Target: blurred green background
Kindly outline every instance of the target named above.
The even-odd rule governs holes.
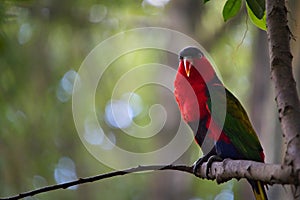
[[[266,154],[266,162],[281,163],[283,150],[272,85],[269,77],[268,50],[266,33],[253,26],[248,18],[244,6],[237,17],[225,23],[222,18],[222,10],[225,0],[212,0],[204,5],[201,0],[141,0],[137,1],[121,0],[112,1],[80,0],[43,0],[39,1],[27,0],[0,0],[0,197],[8,196],[47,185],[82,177],[94,175],[112,170],[95,159],[85,148],[77,134],[72,115],[72,90],[76,72],[89,52],[102,41],[117,33],[139,27],[159,26],[179,31],[192,37],[205,47],[217,65],[226,86],[240,99],[247,110],[260,138]],[[121,58],[112,64],[99,84],[96,99],[97,115],[105,133],[111,139],[112,143],[130,151],[144,152],[158,148],[170,140],[178,128],[180,116],[176,103],[171,92],[154,85],[145,86],[133,93],[132,105],[125,105],[123,101],[110,99],[113,87],[119,78],[126,72],[139,64],[155,62],[166,64],[176,69],[177,65],[177,55],[161,55],[157,52],[148,50],[139,52],[125,58]],[[245,180],[236,180],[220,185],[208,180],[201,180],[191,175],[178,172],[165,171],[161,172],[142,173],[113,178],[68,189],[41,194],[28,199],[188,199],[192,200],[209,199],[241,199],[246,196],[252,198],[252,191]],[[150,124],[149,109],[153,104],[161,104],[166,110],[168,117],[163,129],[153,138],[140,140],[126,136],[120,128],[130,128],[132,122],[142,125]],[[299,36],[300,28],[296,21],[299,17],[300,2],[292,0],[288,4],[291,30],[295,36]],[[109,107],[111,100],[118,110],[124,110],[124,106],[130,106],[134,114],[120,119],[121,125],[109,120]],[[194,143],[190,148],[176,163],[192,164],[199,157],[199,149]],[[300,80],[299,40],[293,40],[292,45],[294,60],[295,79]],[[285,199],[284,187],[271,186],[268,192],[271,199]],[[143,76],[165,76],[158,71]],[[102,147],[109,151],[111,147],[107,144]],[[133,84],[129,79],[127,84]]]

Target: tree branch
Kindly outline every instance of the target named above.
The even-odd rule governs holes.
[[[292,174],[292,167],[288,166],[284,166],[276,164],[266,164],[264,163],[245,160],[234,160],[226,159],[222,162],[213,162],[210,173],[208,178],[205,174],[206,170],[206,162],[201,166],[201,170],[196,175],[202,178],[207,178],[212,180],[216,179],[217,183],[222,183],[228,181],[233,178],[239,179],[244,178],[255,180],[259,180],[271,185],[276,184],[298,184],[298,180],[295,180],[295,178]]]
[[[276,95],[275,99],[277,103],[277,106],[284,139],[287,146],[284,161],[285,165],[292,165],[294,175],[300,178],[300,158],[299,154],[300,150],[300,105],[295,82],[292,72],[292,59],[293,57],[290,50],[290,43],[291,33],[287,23],[287,10],[285,6],[285,0],[267,0],[267,29],[269,44],[271,67],[271,77],[274,83]]]
[[[214,180],[215,178],[218,183],[222,183],[234,178],[238,179],[245,178],[256,180],[260,180],[268,184],[298,184],[300,181],[296,179],[293,175],[291,166],[285,166],[273,164],[266,164],[258,162],[242,160],[234,160],[226,159],[222,162],[217,162],[213,163],[211,167],[211,171],[208,178],[206,175],[206,171],[207,163],[204,163],[198,171],[196,176],[200,178]],[[185,172],[193,174],[193,166],[177,165],[152,165],[150,166],[140,166],[123,170],[111,172],[94,176],[84,178],[80,178],[76,180],[60,184],[52,185],[44,187],[34,190],[18,194],[10,197],[0,198],[0,200],[14,200],[43,193],[60,189],[66,189],[69,187],[97,181],[113,177],[120,176],[137,172],[150,171],[169,170],[173,170]]]

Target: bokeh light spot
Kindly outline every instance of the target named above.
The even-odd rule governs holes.
[[[54,173],[54,177],[57,184],[59,184],[71,181],[78,179],[77,176],[75,167],[75,163],[70,158],[66,157],[62,157],[59,161],[55,168]],[[69,189],[74,190],[78,188],[78,186],[72,186],[67,189]]]
[[[66,73],[65,74],[62,79],[61,82],[62,87],[68,94],[72,94],[74,82],[77,75],[77,72],[73,70],[71,70]]]
[[[30,24],[26,23],[25,23],[21,25],[19,30],[18,39],[19,43],[22,45],[29,41],[32,35],[32,28]]]
[[[106,17],[107,13],[107,8],[104,6],[99,4],[95,4],[97,5],[94,5],[90,8],[89,21],[93,23],[98,23],[100,22]]]
[[[130,126],[131,125],[134,114],[133,115],[133,110],[129,103],[125,101],[121,100],[111,100],[111,101],[107,103],[105,110],[105,119],[107,124],[115,128],[126,128]]]
[[[215,200],[234,200],[234,195],[232,191],[227,189],[226,190],[222,190],[220,194],[218,194],[215,198]]]
[[[163,7],[171,0],[144,0],[143,3],[146,3],[156,7]]]
[[[66,102],[70,99],[71,95],[72,95],[74,82],[77,76],[78,76],[77,72],[73,70],[68,70],[70,71],[66,72],[61,80],[56,92],[56,95],[58,99],[62,102]]]
[[[101,145],[103,143],[104,133],[102,129],[93,122],[91,120],[87,119],[85,122],[85,132],[84,137],[87,142],[93,145]]]
[[[34,188],[40,188],[46,186],[48,184],[45,178],[41,176],[37,175],[36,174],[33,178],[33,180],[32,180]]]
[[[110,132],[107,136],[108,137],[105,137],[101,146],[102,149],[106,150],[110,150],[114,148],[116,144],[116,138],[114,133]]]
[[[121,99],[127,102],[128,102],[129,105],[132,110],[133,117],[135,117],[139,115],[143,110],[144,107],[142,98],[137,94],[132,92],[133,93],[125,93],[124,96],[123,94]]]

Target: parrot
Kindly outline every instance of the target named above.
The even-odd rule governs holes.
[[[201,148],[206,137],[213,142],[209,151],[204,153],[204,156],[198,159],[193,166],[195,175],[197,170],[204,162],[207,162],[207,168],[206,175],[208,175],[212,162],[217,161],[221,161],[228,158],[238,160],[250,160],[260,162],[264,162],[265,157],[262,146],[245,110],[239,101],[224,85],[218,77],[213,67],[202,51],[196,47],[189,46],[183,49],[179,52],[179,64],[174,83],[174,95],[183,119],[190,127],[194,134],[194,138],[196,142]],[[260,181],[248,180],[252,188],[256,200],[267,200],[267,196],[264,183]],[[226,108],[223,123],[217,115],[212,115],[213,108],[217,113],[219,108]],[[214,98],[222,103],[217,103],[214,108],[210,91],[214,92]]]

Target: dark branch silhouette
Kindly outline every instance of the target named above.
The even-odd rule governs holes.
[[[284,166],[273,164],[266,164],[258,162],[242,160],[234,160],[226,159],[222,162],[216,162],[212,164],[210,172],[209,177],[206,177],[206,163],[204,163],[198,171],[196,175],[197,177],[205,179],[215,180],[219,183],[225,182],[233,178],[239,179],[246,178],[256,180],[261,180],[268,184],[292,184],[296,185],[300,182],[293,174],[291,166]],[[140,166],[123,170],[111,172],[94,176],[84,178],[80,178],[76,180],[60,184],[52,185],[44,187],[34,190],[18,194],[10,197],[0,198],[2,200],[14,200],[43,193],[60,189],[66,189],[69,187],[97,181],[113,177],[120,176],[137,172],[150,171],[169,170],[173,170],[185,172],[193,174],[193,167],[184,165],[152,165],[148,166]]]

